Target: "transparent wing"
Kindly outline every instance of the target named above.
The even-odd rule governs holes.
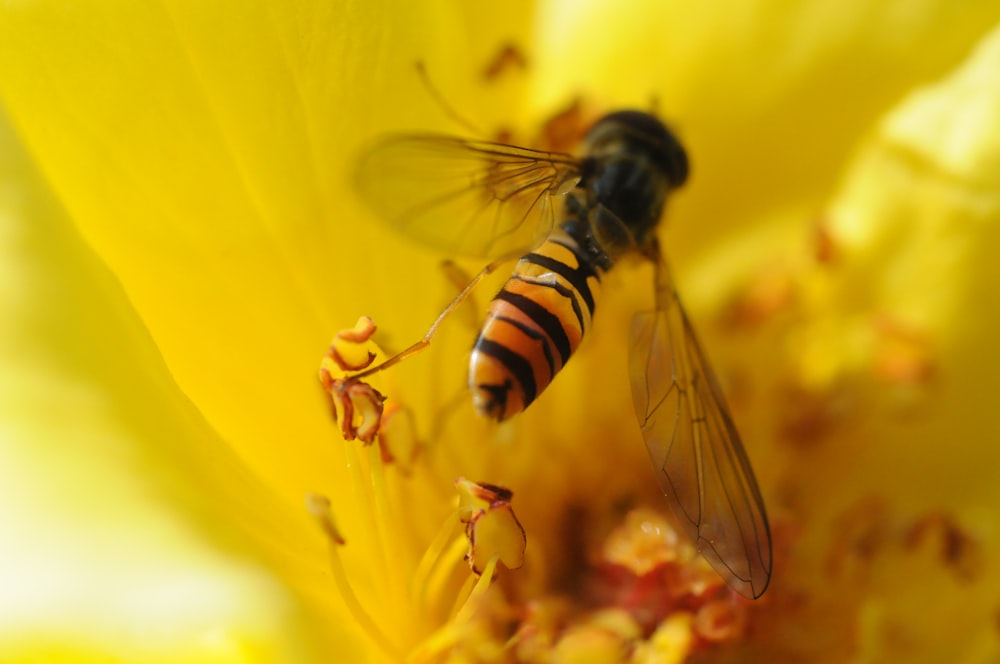
[[[772,565],[771,538],[764,504],[748,459],[717,382],[672,283],[662,259],[657,268],[657,311],[639,314],[633,323],[630,365],[633,398],[639,423],[659,482],[682,529],[695,544],[702,555],[735,591],[749,598],[759,598],[769,583]]]
[[[456,255],[493,258],[524,252],[538,244],[549,232],[554,224],[556,197],[569,191],[580,179],[579,161],[568,154],[544,152],[497,143],[461,139],[442,135],[416,134],[390,137],[377,144],[364,155],[359,165],[357,183],[360,194],[369,207],[401,233],[428,246]]]

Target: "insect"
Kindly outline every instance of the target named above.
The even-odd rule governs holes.
[[[638,314],[633,322],[629,369],[636,415],[659,482],[684,533],[732,588],[748,598],[758,598],[768,586],[772,567],[770,531],[762,496],[718,383],[686,315],[665,262],[656,233],[668,196],[688,179],[688,158],[678,139],[658,118],[644,112],[628,110],[604,115],[587,133],[579,156],[433,134],[410,134],[391,137],[373,147],[361,161],[358,179],[360,194],[372,209],[398,231],[419,242],[458,255],[480,257],[491,261],[439,316],[423,339],[380,365],[354,376],[358,379],[389,367],[427,346],[441,322],[485,276],[506,262],[520,256],[511,276],[489,305],[486,320],[473,346],[469,367],[469,385],[477,411],[500,422],[525,410],[564,367],[590,327],[602,276],[626,255],[639,255],[655,264],[655,311]]]

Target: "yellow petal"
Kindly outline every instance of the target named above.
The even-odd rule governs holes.
[[[471,26],[497,37],[483,39],[480,48],[494,50],[513,25],[527,26],[516,13],[494,26],[479,11],[458,11],[448,2],[427,7],[313,4],[299,11],[265,2],[228,6],[165,2],[135,2],[120,6],[75,7],[57,3],[6,4],[0,24],[0,73],[5,101],[19,129],[80,232],[119,279],[180,386],[224,438],[237,442],[240,455],[295,507],[309,489],[347,482],[339,456],[330,455],[333,440],[313,376],[331,335],[366,312],[404,343],[432,319],[444,284],[382,278],[358,287],[380,265],[405,266],[408,274],[437,274],[433,257],[400,252],[400,243],[358,213],[349,185],[351,164],[361,142],[377,127],[406,123],[427,128],[448,122],[413,71],[419,57],[443,72],[437,80],[472,87],[478,79],[458,81],[450,71],[472,38]],[[346,529],[363,527],[345,514]],[[401,95],[395,104],[381,92]]]
[[[1000,6],[989,0],[956,4],[948,1],[871,3],[822,0],[790,4],[777,0],[748,0],[691,3],[638,0],[611,3],[555,0],[543,4],[539,22],[539,40],[548,46],[533,73],[531,102],[537,115],[577,94],[596,101],[601,109],[655,107],[678,131],[692,156],[692,176],[670,214],[668,236],[677,263],[721,238],[766,232],[760,224],[747,224],[747,218],[795,207],[812,213],[829,193],[856,141],[869,129],[872,119],[892,106],[909,88],[941,75],[964,58],[969,47],[1000,18]],[[772,217],[771,224],[786,223],[791,217]]]
[[[0,461],[0,659],[7,661],[105,661],[109,658],[150,662],[198,661],[227,662],[298,660],[329,650],[330,626],[320,631],[308,617],[331,600],[307,597],[300,591],[320,575],[295,566],[277,544],[291,538],[308,550],[311,532],[258,483],[177,388],[116,281],[85,246],[4,122],[0,127],[0,320]],[[340,637],[340,649],[351,648],[349,639]]]
[[[446,2],[420,7],[352,8],[321,3],[293,10],[264,2],[231,7],[152,2],[86,8],[43,2],[4,5],[0,19],[0,77],[5,105],[71,221],[125,290],[122,300],[135,308],[142,325],[132,324],[153,339],[158,370],[177,381],[171,388],[195,404],[212,446],[200,437],[179,435],[196,450],[224,456],[205,477],[237,475],[267,497],[272,489],[282,500],[262,506],[245,498],[232,515],[225,509],[205,521],[273,519],[279,533],[259,535],[300,558],[297,570],[286,559],[273,563],[278,573],[296,577],[295,588],[321,594],[334,591],[328,577],[313,579],[317,564],[325,564],[318,533],[299,531],[306,491],[334,487],[334,508],[351,542],[374,540],[370,510],[351,504],[352,464],[346,461],[315,382],[315,371],[331,333],[369,311],[404,343],[434,316],[437,303],[427,292],[449,290],[443,281],[430,287],[420,280],[376,279],[362,287],[378,265],[405,266],[414,274],[435,273],[435,258],[399,253],[399,244],[383,230],[361,222],[347,184],[354,154],[373,128],[403,125],[429,127],[450,122],[414,73],[416,59],[426,60],[436,86],[463,90],[483,83],[481,75],[458,76],[452,63],[461,62],[471,43],[488,53],[528,29],[522,13],[508,13],[503,21],[491,21],[487,13]],[[327,624],[323,633],[336,642],[344,629],[357,629],[330,609],[314,612]],[[354,545],[348,554],[360,564],[371,561],[370,547]],[[119,361],[130,367],[133,360],[124,352]],[[387,102],[390,92],[406,103]],[[373,583],[362,575],[361,589]],[[405,559],[412,551],[392,551]]]
[[[997,657],[996,612],[1000,573],[993,561],[1000,560],[1000,521],[991,506],[1000,501],[994,470],[1000,462],[1000,424],[995,416],[995,378],[1000,369],[995,340],[1000,334],[1000,317],[992,303],[1000,286],[995,252],[1000,242],[1000,29],[998,25],[950,74],[907,95],[877,126],[846,173],[844,185],[823,215],[833,250],[832,257],[809,269],[797,288],[803,321],[782,352],[794,357],[798,378],[820,414],[785,447],[785,491],[796,498],[789,509],[810,514],[789,575],[811,592],[816,624],[833,631],[858,630],[859,642],[824,655],[840,662],[849,652],[871,660],[902,660],[916,656],[953,661],[988,661]],[[789,413],[804,403],[792,398],[785,407]],[[788,417],[774,404],[776,422]]]
[[[213,524],[260,511],[304,558],[302,579],[319,557],[296,526],[304,491],[330,488],[335,510],[364,591],[388,588],[380,599],[401,597],[406,564],[422,547],[428,518],[441,504],[418,473],[411,502],[396,499],[395,476],[384,477],[375,456],[342,451],[313,377],[331,332],[371,314],[398,348],[420,334],[449,294],[430,257],[407,250],[355,208],[346,185],[352,154],[368,134],[389,126],[426,129],[450,125],[411,73],[414,58],[425,59],[435,84],[493,126],[503,115],[535,122],[581,89],[608,106],[645,105],[654,93],[696,156],[694,185],[671,214],[682,257],[710,247],[737,260],[699,263],[713,285],[751,264],[767,261],[823,202],[860,134],[907,90],[952,68],[997,16],[993,3],[899,5],[880,8],[819,1],[792,12],[783,2],[707,5],[637,3],[615,7],[554,2],[541,7],[538,40],[528,45],[531,86],[527,92],[508,79],[483,83],[480,64],[505,32],[524,37],[530,27],[516,11],[492,20],[488,9],[457,9],[445,2],[415,8],[318,4],[297,14],[265,3],[228,7],[136,2],[108,9],[52,3],[7,3],[0,21],[0,75],[5,103],[76,226],[121,284],[164,360],[156,375],[170,375],[208,421],[178,435],[212,458],[225,439],[285,504],[246,500],[251,506],[205,519]],[[435,411],[419,410],[424,425],[438,417],[454,427],[451,468],[484,469],[532,499],[523,517],[536,561],[524,589],[546,588],[545,565],[560,565],[558,533],[578,525],[599,533],[615,499],[652,496],[645,455],[627,413],[627,386],[612,369],[624,366],[626,325],[632,302],[606,306],[594,329],[589,358],[579,357],[532,411],[497,435]],[[910,196],[909,175],[873,161],[869,165],[889,197],[850,183],[834,207],[849,213],[834,222],[870,214],[873,228],[853,248],[855,263],[834,277],[795,273],[808,297],[800,310],[802,348],[756,339],[763,350],[722,366],[749,367],[752,376],[769,376],[776,356],[802,358],[790,373],[817,386],[846,375],[854,398],[880,396],[870,380],[873,302],[926,327],[944,376],[967,377],[995,331],[989,319],[980,327],[971,310],[995,285],[987,273],[988,243],[954,243],[970,261],[967,281],[929,305],[919,297],[923,244],[900,242],[865,255],[880,222],[914,212],[898,200]],[[803,588],[814,592],[824,573],[807,574],[824,537],[846,521],[828,516],[868,486],[903,495],[917,556],[886,555],[877,571],[900,583],[928,574],[938,581],[936,543],[959,541],[949,521],[919,511],[942,506],[950,489],[981,493],[990,464],[980,464],[968,489],[957,471],[983,450],[966,448],[936,494],[922,482],[941,460],[926,453],[886,485],[884,469],[951,436],[995,438],[981,407],[990,392],[981,378],[940,394],[916,389],[931,425],[922,431],[893,419],[898,395],[872,400],[871,419],[856,418],[838,446],[764,455],[766,480],[792,473],[790,495],[812,498],[803,510],[809,534],[792,559]],[[815,652],[824,629],[857,629],[876,648],[898,631],[899,607],[927,605],[918,582],[885,603],[851,577],[842,601],[809,622],[795,616],[759,637]],[[460,374],[461,353],[455,359],[398,377],[418,403],[443,403],[442,377]],[[769,392],[750,415],[750,439],[771,441],[787,399]],[[923,349],[906,334],[892,334],[887,366],[912,365]],[[349,465],[370,471],[376,491],[351,502]],[[929,201],[944,218],[966,219],[965,198],[933,195]],[[383,601],[388,624],[407,624],[410,604]],[[975,598],[977,631],[994,589],[984,581]],[[659,652],[681,659],[689,641],[670,637]],[[787,273],[760,290],[783,303]],[[934,585],[953,607],[966,587]],[[877,508],[847,515],[878,528]],[[228,455],[208,477],[231,472],[240,463]],[[971,507],[961,523],[992,523]],[[947,169],[967,174],[962,157]],[[400,629],[399,641],[412,644],[414,634]],[[356,547],[357,538],[383,545]]]
[[[976,483],[973,479],[983,466],[984,454],[992,456],[997,448],[984,442],[1000,433],[996,418],[989,416],[994,371],[1000,370],[1000,356],[990,350],[1000,329],[1000,317],[989,303],[1000,284],[994,249],[1000,241],[1000,85],[995,73],[1000,63],[1000,26],[982,40],[968,59],[949,76],[910,95],[886,117],[872,141],[864,147],[830,213],[830,229],[848,264],[835,305],[893,322],[891,326],[869,320],[868,353],[877,360],[885,353],[910,352],[911,358],[930,364],[929,386],[918,397],[921,427],[905,437],[895,436],[877,447],[885,453],[905,457],[912,472],[924,472],[937,478],[932,485],[921,488],[922,500],[968,494],[976,486],[989,493],[991,482]],[[891,383],[894,376],[881,373],[878,377]],[[896,402],[901,409],[912,402]]]

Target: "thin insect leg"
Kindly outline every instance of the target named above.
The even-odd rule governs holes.
[[[469,296],[477,285],[487,276],[491,274],[500,266],[521,256],[520,252],[515,255],[508,255],[490,263],[477,273],[439,315],[422,338],[410,346],[379,364],[351,376],[348,380],[353,381],[362,379],[385,370],[421,351],[429,346],[439,327],[447,317],[459,307]]]

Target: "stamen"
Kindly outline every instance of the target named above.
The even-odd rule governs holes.
[[[368,466],[375,512],[375,519],[389,588],[389,605],[398,625],[406,624],[400,614],[410,603],[406,585],[402,578],[403,566],[400,560],[403,550],[402,544],[398,541],[398,533],[401,517],[397,514],[393,514],[389,504],[382,461],[378,450],[372,445],[368,453]]]
[[[511,69],[518,70],[523,70],[527,68],[527,59],[524,53],[512,42],[507,42],[482,71],[482,78],[487,81],[493,81],[499,77],[503,72]]]
[[[485,564],[497,556],[507,569],[518,569],[523,563],[526,544],[526,535],[511,506],[512,492],[506,488],[489,484],[472,482],[459,477],[456,483],[460,498],[459,517],[465,525],[470,547],[467,558],[474,573],[480,575],[485,568]]]
[[[453,539],[448,547],[432,570],[427,582],[424,595],[428,598],[444,596],[446,586],[457,568],[453,566],[464,560],[464,555],[468,549],[467,537],[460,535]]]
[[[306,498],[307,504],[307,509],[316,519],[324,533],[332,544],[340,546],[346,544],[346,541],[337,527],[333,518],[331,505],[329,499],[325,496],[318,494],[308,494]]]
[[[343,437],[347,441],[358,439],[367,445],[372,443],[379,428],[383,412],[384,396],[367,383],[353,378],[341,379],[334,379],[326,367],[321,367],[320,372],[320,381],[330,401],[332,413],[335,421],[340,423]]]
[[[495,556],[488,561],[483,570],[483,574],[478,578],[467,599],[455,616],[453,622],[459,624],[467,623],[471,618],[481,599],[489,588],[497,566],[500,561],[499,556]]]
[[[375,331],[375,325],[370,317],[361,317],[354,328],[342,330],[336,334],[329,349],[321,361],[319,380],[329,400],[334,421],[340,423],[344,440],[358,439],[367,444],[373,442],[381,422],[385,397],[367,383],[355,377],[335,377],[336,373],[362,370],[370,365],[376,355],[365,346]]]
[[[682,612],[673,614],[665,620],[661,622],[652,635],[645,643],[640,643],[636,650],[634,661],[647,661],[679,664],[687,660],[694,643],[694,637],[691,627],[691,614]]]
[[[432,584],[433,580],[441,581],[440,569],[446,565],[438,565],[439,561],[445,561],[460,560],[464,547],[464,540],[460,537],[454,537],[453,533],[457,522],[456,513],[452,512],[439,529],[431,543],[425,550],[415,570],[412,581],[411,592],[421,608],[428,608],[428,596],[438,596],[438,592],[430,592],[440,590],[441,586]],[[444,555],[447,547],[448,555]]]
[[[387,655],[396,662],[402,658],[402,651],[380,628],[374,619],[364,608],[351,586],[339,555],[339,547],[346,543],[335,524],[329,499],[323,495],[311,494],[307,496],[307,509],[316,519],[321,529],[330,541],[330,565],[335,584],[349,611],[370,639]]]
[[[424,662],[432,660],[435,656],[445,652],[456,645],[466,633],[465,629],[471,620],[475,611],[480,604],[480,600],[489,588],[499,560],[495,556],[485,566],[482,574],[476,581],[454,616],[416,647],[411,653],[407,661],[412,662]],[[458,597],[462,598],[465,594],[464,588]]]
[[[747,618],[745,607],[738,604],[734,597],[730,596],[708,602],[700,607],[695,615],[692,625],[694,632],[703,639],[710,642],[722,642],[735,640],[744,634]]]
[[[460,614],[471,596],[474,589],[482,582],[483,576],[474,574],[470,576],[466,576],[459,591],[455,595],[452,605],[447,615],[449,621],[454,621],[458,619]],[[489,576],[486,583],[490,582]]]
[[[319,496],[310,496],[309,507],[330,543],[330,564],[334,579],[348,609],[374,643],[397,662],[412,644],[447,615],[451,616],[413,651],[408,660],[435,658],[473,635],[468,624],[501,563],[510,570],[523,564],[526,536],[511,507],[512,492],[502,487],[460,480],[456,483],[460,496],[457,507],[416,565],[402,537],[406,516],[386,475],[385,465],[392,463],[406,473],[422,448],[414,421],[407,411],[394,403],[385,409],[385,398],[363,379],[406,357],[407,351],[372,369],[375,354],[368,351],[360,358],[357,346],[368,343],[376,328],[369,318],[362,318],[353,329],[339,332],[321,363],[319,378],[345,440],[359,439],[369,448],[365,454],[354,444],[343,447],[360,521],[372,525],[358,533],[360,551],[370,552],[363,570],[369,574],[375,597],[370,601],[381,608],[372,617],[358,598],[347,576],[339,550],[346,540],[333,521],[329,500]],[[465,576],[465,585],[454,598],[450,615],[447,611],[452,588],[457,586],[463,554],[477,576]],[[464,537],[455,533],[458,522],[465,524]],[[370,445],[378,438],[379,446]]]
[[[376,510],[370,482],[370,476],[363,468],[365,462],[361,455],[357,446],[345,444],[344,449],[347,456],[347,465],[350,470],[351,482],[356,504],[364,512],[360,521],[371,524],[376,522]],[[363,528],[361,535],[365,540],[360,549],[367,552],[376,552],[377,558],[365,567],[383,605],[389,605],[392,596],[387,577],[384,572],[389,564],[379,533],[376,528]]]
[[[447,520],[420,562],[416,575],[417,594],[422,604],[426,606],[428,597],[441,596],[441,590],[455,571],[449,562],[458,560],[464,551],[476,575],[467,578],[462,590],[458,593],[448,621],[421,643],[411,654],[410,661],[426,661],[450,649],[469,633],[467,627],[497,571],[499,563],[511,568],[522,565],[525,542],[524,532],[513,513],[510,503],[513,493],[502,487],[460,479],[455,482],[459,495],[459,503],[453,516]],[[464,522],[466,539],[456,538],[447,544],[457,521]]]
[[[341,330],[336,334],[324,359],[332,362],[345,372],[359,371],[367,367],[374,361],[376,354],[367,349],[366,345],[376,330],[376,326],[370,317],[361,316],[353,328]]]
[[[403,407],[397,402],[393,401],[386,404],[381,417],[377,438],[383,464],[394,464],[405,475],[411,475],[414,464],[422,451],[423,447],[416,430],[416,425],[412,412],[408,409]]]

